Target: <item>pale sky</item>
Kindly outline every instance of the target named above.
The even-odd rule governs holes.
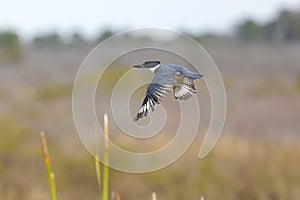
[[[264,22],[269,20],[276,15],[281,8],[286,8],[294,10],[300,10],[300,0],[294,0],[221,0],[153,0],[149,1],[135,0],[108,0],[104,1],[98,0],[87,0],[83,1],[69,0],[1,0],[0,15],[0,29],[11,29],[16,31],[24,38],[31,38],[39,33],[45,33],[53,31],[57,31],[62,34],[67,34],[77,30],[87,36],[93,36],[99,32],[101,28],[110,27],[117,30],[123,30],[127,28],[150,27],[156,27],[180,30],[184,29],[196,32],[206,32],[211,31],[225,33],[229,31],[239,21],[246,18],[251,18],[260,22]]]

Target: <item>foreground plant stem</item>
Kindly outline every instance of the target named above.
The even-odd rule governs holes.
[[[109,147],[108,143],[109,139],[109,132],[108,128],[109,124],[108,123],[108,119],[107,114],[104,114],[104,150],[104,155],[103,172],[103,179],[102,200],[108,200],[109,198],[109,162]]]
[[[48,150],[46,138],[44,131],[40,133],[41,138],[42,146],[44,154],[44,159],[46,167],[48,179],[49,186],[51,195],[51,199],[53,200],[57,200],[56,194],[55,177],[54,172],[53,172],[51,167],[49,155]]]

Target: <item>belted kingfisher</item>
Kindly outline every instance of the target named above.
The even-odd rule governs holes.
[[[192,96],[192,94],[196,94],[197,91],[195,87],[194,80],[199,79],[204,76],[203,74],[195,73],[188,70],[184,67],[173,64],[161,64],[161,62],[157,60],[152,61],[146,61],[142,64],[136,65],[132,67],[139,68],[145,68],[150,70],[155,73],[155,75],[152,81],[149,85],[146,91],[146,95],[144,99],[140,109],[137,114],[137,116],[133,119],[136,121],[145,116],[146,117],[150,108],[153,112],[155,104],[159,104],[167,95],[167,91],[173,90],[173,94],[176,99],[182,100],[186,100]]]

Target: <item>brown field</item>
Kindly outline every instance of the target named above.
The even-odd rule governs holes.
[[[191,148],[173,165],[157,172],[140,175],[128,174],[110,170],[110,190],[119,192],[122,200],[149,199],[154,190],[160,199],[200,199],[201,195],[206,199],[258,199],[275,200],[300,199],[300,122],[300,43],[294,43],[278,45],[263,43],[240,43],[229,41],[204,41],[203,45],[213,58],[222,73],[226,88],[228,104],[227,118],[223,133],[214,150],[203,160],[197,159],[197,153],[204,134],[199,135]],[[23,46],[21,56],[14,60],[0,59],[0,199],[10,200],[31,199],[46,200],[50,198],[39,136],[41,129],[47,133],[53,168],[56,174],[57,188],[59,199],[98,199],[99,195],[93,159],[81,143],[75,129],[72,116],[71,98],[73,81],[81,62],[94,45],[83,45]],[[208,93],[202,81],[196,84],[200,90],[199,97],[203,98],[202,107],[209,103]],[[209,110],[203,109],[203,127],[200,132],[204,131],[209,118]],[[175,108],[176,104],[168,107],[174,115],[178,114]],[[106,73],[113,77],[115,73],[122,73],[122,69]],[[99,105],[99,115],[105,111],[105,105]],[[118,130],[112,122],[112,134],[118,134]],[[114,82],[109,79],[104,81],[108,86]],[[107,57],[115,49],[107,49]],[[166,130],[172,135],[172,125]],[[105,93],[102,98],[106,100],[110,97]],[[136,95],[142,98],[143,92]],[[136,106],[141,102],[138,98]],[[137,109],[133,107],[132,113]],[[125,67],[130,62],[125,62]]]

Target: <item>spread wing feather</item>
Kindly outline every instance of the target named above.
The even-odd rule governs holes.
[[[173,94],[176,100],[177,99],[182,100],[186,100],[192,96],[194,93],[195,95],[197,91],[195,87],[194,81],[191,79],[181,75],[177,75],[177,78],[175,83],[173,87]]]
[[[134,120],[136,121],[141,118],[147,115],[150,109],[154,112],[154,108],[155,104],[160,104],[160,103],[167,95],[168,90],[170,89],[170,85],[162,85],[155,83],[150,83],[147,89],[145,98],[144,99],[141,107],[136,116]]]

